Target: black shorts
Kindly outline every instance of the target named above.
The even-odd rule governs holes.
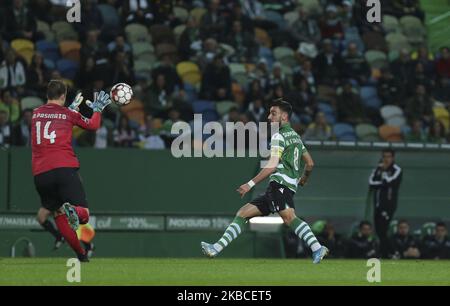
[[[41,202],[41,206],[51,211],[55,211],[61,207],[66,202],[76,206],[88,207],[85,193],[79,173],[77,168],[57,168],[34,176],[34,181],[36,189],[40,196]]]
[[[285,186],[278,183],[271,181],[265,193],[260,195],[254,199],[248,202],[258,207],[262,214],[264,216],[290,208],[296,209],[293,200],[294,192]]]

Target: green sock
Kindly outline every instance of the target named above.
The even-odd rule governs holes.
[[[232,223],[227,227],[227,228],[222,236],[214,245],[215,249],[220,252],[221,251],[226,247],[235,239],[242,233],[247,222],[247,220],[248,219],[237,216],[233,219]]]
[[[294,231],[296,235],[302,239],[311,249],[314,252],[318,250],[321,246],[314,234],[312,232],[308,224],[302,220],[297,217],[291,222],[291,223],[289,227]]]

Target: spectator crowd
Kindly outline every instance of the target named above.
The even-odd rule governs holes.
[[[344,0],[153,0],[81,0],[81,22],[68,23],[66,19],[68,8],[64,0],[5,0],[0,2],[0,145],[29,146],[31,110],[45,102],[46,83],[51,79],[64,79],[69,86],[68,101],[80,90],[88,100],[96,91],[109,88],[116,83],[125,82],[133,86],[134,101],[126,107],[109,107],[105,114],[102,127],[96,132],[74,131],[74,146],[113,147],[135,147],[160,150],[169,146],[173,138],[170,127],[178,121],[192,122],[194,112],[203,114],[203,121],[265,121],[270,104],[273,99],[282,97],[293,105],[292,125],[306,140],[395,141],[445,143],[450,140],[450,53],[447,45],[434,52],[427,47],[427,32],[424,25],[425,15],[417,0],[395,0],[382,2],[383,23],[370,23],[366,21],[361,1]],[[85,106],[80,111],[88,117],[91,110]]]

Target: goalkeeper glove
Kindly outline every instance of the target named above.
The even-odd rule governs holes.
[[[88,101],[86,101],[86,103],[89,107],[93,109],[94,112],[102,112],[104,108],[112,102],[109,96],[106,92],[102,91],[101,90],[99,94],[96,93],[94,98],[94,102]]]
[[[79,106],[83,101],[83,97],[81,92],[79,92],[76,96],[72,103],[70,104],[68,108],[74,111],[78,112],[79,110]]]

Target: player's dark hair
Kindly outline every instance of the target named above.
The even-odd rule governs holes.
[[[289,102],[285,101],[281,98],[280,98],[273,100],[271,107],[279,107],[281,110],[282,111],[287,113],[289,118],[291,117],[293,111],[292,108],[291,104]]]
[[[367,225],[371,227],[372,227],[372,225],[369,221],[365,220],[361,221],[359,225],[359,229],[362,229],[363,226]]]
[[[395,156],[395,151],[391,148],[386,148],[382,150],[382,154],[386,153],[390,153],[394,158]]]
[[[436,227],[442,227],[447,228],[446,223],[444,222],[437,222],[436,225]]]
[[[47,99],[50,100],[55,100],[60,98],[61,96],[66,94],[67,90],[67,88],[63,81],[59,80],[50,80],[47,87]]]

